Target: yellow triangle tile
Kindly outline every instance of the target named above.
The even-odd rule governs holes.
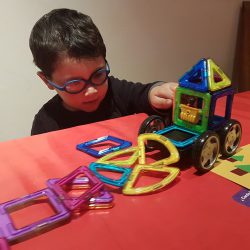
[[[161,165],[154,166],[150,165],[143,165],[137,164],[134,168],[131,174],[122,191],[124,193],[122,194],[131,195],[137,195],[144,194],[156,191],[164,187],[173,181],[178,175],[180,171],[178,168],[168,167]],[[142,171],[152,171],[168,173],[170,174],[164,178],[159,182],[154,184],[142,187],[136,187],[138,188],[133,187]]]
[[[134,164],[138,158],[139,154],[139,148],[137,147],[132,147],[114,152],[113,152],[104,156],[95,162],[109,164],[113,164],[119,166],[130,166]],[[113,159],[120,156],[122,156],[127,155],[128,154],[132,154],[130,157],[124,160],[119,160]]]
[[[213,59],[209,59],[207,60],[208,66],[208,80],[209,90],[214,91],[221,89],[222,89],[231,85],[231,81],[226,75],[212,60]],[[214,79],[214,75],[216,74],[223,80],[216,82]]]

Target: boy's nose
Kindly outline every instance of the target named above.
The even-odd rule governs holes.
[[[97,93],[97,89],[92,86],[89,86],[85,92],[85,94],[84,92],[85,96],[91,95],[95,93]]]

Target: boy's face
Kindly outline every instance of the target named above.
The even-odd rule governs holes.
[[[106,64],[104,58],[100,56],[101,57],[90,59],[77,59],[66,57],[62,58],[56,65],[55,69],[51,77],[51,81],[58,85],[63,86],[67,82],[71,80],[78,79],[89,79],[92,74],[96,71],[101,68],[105,68]],[[107,92],[108,86],[108,79],[102,85],[98,86],[88,85],[84,90],[77,94],[71,94],[64,91],[59,90],[50,85],[47,81],[43,79],[48,87],[51,89],[55,89],[61,98],[62,98],[64,107],[69,110],[74,111],[79,111],[92,112],[96,110],[99,106],[101,102],[104,98]]]

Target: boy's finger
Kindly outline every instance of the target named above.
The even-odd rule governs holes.
[[[173,100],[164,98],[156,97],[155,98],[153,101],[152,106],[157,109],[161,109],[163,110],[171,108],[172,104],[172,101]]]

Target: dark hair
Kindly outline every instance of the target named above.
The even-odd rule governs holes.
[[[101,35],[98,29],[90,17],[75,10],[65,9],[54,9],[40,18],[36,23],[33,28],[30,36],[29,43],[30,48],[33,55],[34,62],[43,72],[47,77],[51,77],[55,66],[60,56],[67,56],[78,59],[85,58],[93,58],[101,56],[106,57],[106,48]]]

